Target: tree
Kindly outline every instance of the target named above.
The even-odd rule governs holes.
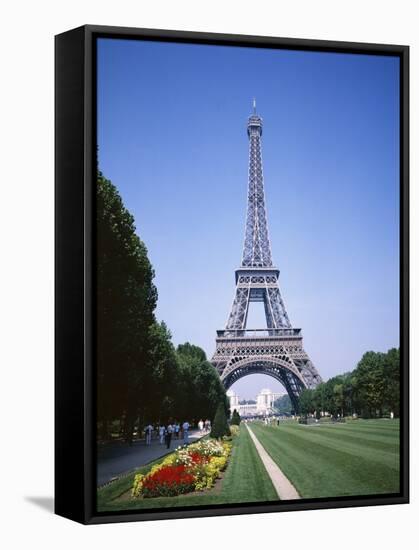
[[[364,354],[361,360],[358,364],[354,372],[357,380],[357,399],[363,416],[381,416],[385,400],[385,391],[384,354],[380,352],[375,352],[369,351]]]
[[[314,390],[308,389],[304,389],[301,393],[299,398],[299,402],[300,412],[304,415],[310,414],[314,412],[315,408],[314,401]]]
[[[337,413],[344,417],[344,399],[343,384],[341,383],[337,383],[339,384],[334,384],[333,388],[334,400],[334,410],[336,411],[340,411]]]
[[[390,412],[392,412],[398,417],[400,413],[400,350],[394,348],[389,350],[383,359],[383,369],[385,381],[384,386],[384,401]]]
[[[291,414],[293,408],[291,400],[288,394],[285,394],[276,399],[274,403],[274,407],[279,413],[286,414]]]
[[[321,415],[322,412],[323,414],[326,409],[325,410],[326,396],[326,386],[323,382],[315,388],[313,397],[315,409],[317,414],[315,415],[319,418]]]
[[[232,425],[240,425],[241,419],[240,415],[236,409],[234,409],[232,415],[232,417],[230,423]]]
[[[155,322],[149,327],[148,338],[148,346],[147,361],[145,371],[142,376],[141,387],[138,389],[142,392],[138,398],[138,404],[141,406],[140,413],[141,420],[152,419],[167,422],[176,412],[177,398],[175,390],[177,376],[179,369],[178,358],[174,347],[171,340],[171,333],[164,322],[159,323]]]
[[[102,434],[106,437],[109,421],[116,418],[124,419],[125,431],[130,429],[134,419],[140,381],[146,361],[148,328],[154,321],[154,311],[157,300],[157,291],[153,283],[154,273],[147,256],[147,250],[144,244],[135,233],[134,219],[124,206],[121,198],[113,184],[98,172],[97,181],[96,209],[97,215],[97,300],[97,367],[98,371],[97,386],[98,390],[97,409],[98,421],[102,424]]]
[[[215,416],[212,425],[210,436],[213,438],[221,439],[224,436],[230,436],[230,430],[227,421],[226,411],[224,402],[220,402],[217,408]]]
[[[180,370],[178,388],[181,416],[187,418],[193,419],[206,418],[213,419],[218,405],[222,401],[227,412],[228,407],[228,401],[224,387],[217,372],[211,363],[206,360],[205,352],[200,348],[189,343],[178,345],[177,354],[180,366]]]
[[[368,351],[364,354],[354,371],[332,377],[327,381],[318,385],[310,394],[307,389],[303,391],[300,397],[300,407],[305,414],[315,412],[319,415],[320,411],[327,412],[333,415],[351,415],[355,412],[365,417],[381,416],[385,413],[393,412],[397,416],[400,410],[400,354],[398,349],[391,349],[386,353]]]
[[[193,345],[188,342],[184,343],[185,344],[180,344],[177,348],[177,353],[183,356],[183,357],[191,362],[199,362],[206,361],[206,356],[205,351],[201,348],[195,345]]]
[[[109,425],[119,424],[120,433],[131,443],[135,425],[141,429],[146,422],[166,422],[171,418],[195,420],[199,418],[214,418],[218,404],[222,403],[226,413],[229,407],[225,390],[215,369],[207,360],[205,353],[202,349],[189,343],[181,344],[175,351],[169,330],[164,322],[158,323],[153,314],[157,303],[157,290],[153,283],[154,272],[147,255],[147,249],[136,233],[133,217],[124,206],[116,187],[98,171],[97,180],[97,346],[97,416],[99,433],[105,440],[109,435]]]

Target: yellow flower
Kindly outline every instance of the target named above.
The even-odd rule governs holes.
[[[133,497],[137,497],[140,496],[144,478],[145,476],[142,474],[136,474],[134,478],[134,481],[131,493]]]

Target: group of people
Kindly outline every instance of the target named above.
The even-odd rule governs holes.
[[[154,434],[158,438],[161,445],[165,444],[169,450],[172,439],[180,440],[183,436],[184,445],[189,443],[189,437],[190,425],[188,421],[185,421],[181,426],[179,422],[175,421],[166,425],[160,424],[155,428],[151,423],[145,426],[144,430],[145,436],[145,444],[150,446]],[[205,420],[200,419],[198,423],[198,427],[200,434],[209,433],[211,429],[211,422],[209,419]]]
[[[211,421],[208,419],[204,421],[201,419],[198,423],[198,427],[201,434],[210,432],[211,428]]]
[[[147,425],[144,430],[145,434],[145,444],[150,446],[154,431],[159,438],[159,441],[161,445],[165,444],[169,450],[171,444],[172,438],[179,440],[183,436],[184,444],[188,444],[189,440],[189,435],[190,425],[188,421],[185,421],[181,426],[178,422],[170,423],[166,425],[161,424],[155,428],[150,424]]]

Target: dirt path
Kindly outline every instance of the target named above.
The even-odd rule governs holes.
[[[261,459],[281,500],[288,500],[299,499],[301,498],[295,488],[286,477],[277,465],[272,459],[254,434],[250,427],[246,423],[246,426]]]

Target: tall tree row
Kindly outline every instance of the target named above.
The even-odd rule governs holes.
[[[397,417],[400,412],[400,356],[399,349],[392,348],[386,353],[369,351],[365,353],[355,369],[351,372],[336,376],[319,385],[313,390],[304,390],[300,397],[300,412],[304,414],[319,414],[326,411],[331,414],[342,416],[356,414],[365,417],[373,417],[385,415],[391,412]]]
[[[102,435],[106,437],[111,420],[119,419],[124,422],[123,430],[128,433],[137,406],[136,397],[146,383],[146,370],[149,330],[154,321],[153,312],[157,302],[157,292],[153,282],[154,273],[148,259],[146,247],[135,233],[134,218],[125,208],[115,187],[99,173],[97,183],[97,391],[98,417],[101,421]]]
[[[207,417],[212,419],[219,402],[226,402],[225,391],[214,368],[206,360],[205,353],[200,348],[187,344],[175,349],[167,325],[156,321],[154,313],[157,302],[157,290],[153,282],[154,272],[147,255],[147,249],[136,233],[133,217],[124,206],[116,187],[98,172],[97,185],[97,296],[97,415],[99,436],[106,440],[115,428],[130,442],[134,430],[140,428],[147,422],[166,421],[170,418],[174,419]]]

